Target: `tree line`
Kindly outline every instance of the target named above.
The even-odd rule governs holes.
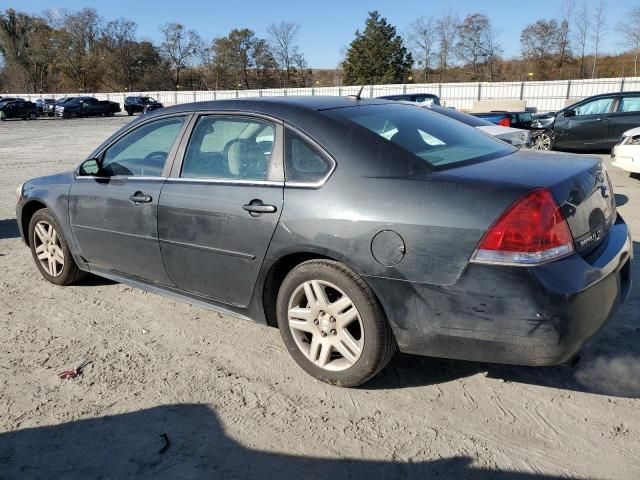
[[[336,69],[311,69],[298,43],[300,25],[285,21],[271,24],[264,39],[248,28],[238,28],[211,40],[205,40],[195,31],[179,23],[169,23],[160,27],[158,42],[139,39],[136,22],[125,18],[106,20],[90,7],[74,12],[47,11],[38,16],[9,9],[0,14],[0,91],[46,92],[59,91],[82,91],[214,90],[425,82],[548,80],[638,75],[638,58],[640,51],[640,6],[632,8],[615,27],[622,53],[617,55],[602,55],[602,39],[611,32],[606,16],[606,0],[591,4],[584,0],[563,0],[560,17],[539,19],[526,26],[520,33],[520,56],[505,58],[498,31],[488,16],[475,12],[461,18],[453,11],[437,17],[421,16],[401,32],[377,11],[369,12],[362,29],[357,30]]]

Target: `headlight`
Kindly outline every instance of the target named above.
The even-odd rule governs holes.
[[[22,191],[24,183],[23,183],[19,185],[16,190],[16,203],[18,203],[22,197]]]

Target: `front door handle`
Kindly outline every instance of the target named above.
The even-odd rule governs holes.
[[[148,203],[152,202],[152,197],[149,195],[147,195],[142,192],[138,191],[133,195],[129,197],[129,200],[135,204],[142,203]]]
[[[260,199],[254,199],[249,204],[243,205],[243,209],[248,212],[252,216],[257,216],[261,214],[268,213],[273,213],[277,211],[276,206],[272,205],[268,205],[264,204]]]

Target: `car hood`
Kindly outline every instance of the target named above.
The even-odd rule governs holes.
[[[474,127],[508,143],[517,146],[521,146],[528,143],[530,134],[528,130],[514,128],[497,125],[490,126],[480,126]]]
[[[498,136],[503,134],[518,133],[525,132],[526,130],[509,127],[506,127],[498,125],[492,125],[490,126],[477,126],[476,128],[485,132],[493,136]]]
[[[622,134],[623,137],[627,137],[631,136],[640,135],[640,127],[636,127],[626,131]]]
[[[24,183],[24,187],[25,191],[31,188],[40,187],[48,185],[56,185],[71,184],[74,179],[74,171],[68,171],[51,175],[34,178],[29,180]]]

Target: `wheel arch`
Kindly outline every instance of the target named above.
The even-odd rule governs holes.
[[[36,212],[44,208],[48,208],[46,204],[39,200],[34,199],[29,201],[22,207],[21,216],[21,227],[23,235],[23,238],[28,246],[30,246],[29,231],[29,226],[31,219]]]

